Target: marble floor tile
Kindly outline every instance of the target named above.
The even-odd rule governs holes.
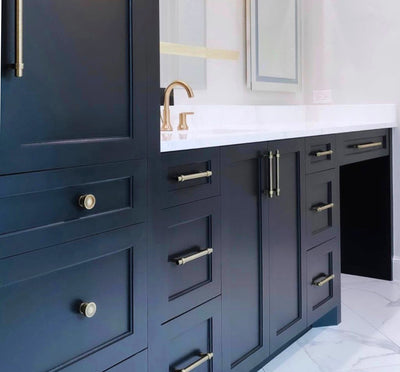
[[[260,372],[400,372],[400,283],[383,281],[347,275],[342,275],[342,322],[339,326],[313,329],[265,366]]]

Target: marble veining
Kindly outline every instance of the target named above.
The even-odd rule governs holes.
[[[342,275],[342,322],[339,326],[313,329],[301,338],[263,368],[259,372],[287,372],[291,371],[302,372],[400,372],[400,283],[384,281],[347,275]]]

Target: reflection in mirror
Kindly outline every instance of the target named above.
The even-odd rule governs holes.
[[[206,0],[160,0],[160,41],[182,45],[206,47]],[[195,89],[206,89],[206,59],[193,57],[164,54],[160,54],[160,70],[161,86],[165,87],[175,80],[182,80],[186,82]]]
[[[252,90],[261,90],[284,91],[294,92],[299,89],[301,80],[300,55],[300,0],[247,0],[247,30],[250,36],[248,46],[248,77],[249,85]]]

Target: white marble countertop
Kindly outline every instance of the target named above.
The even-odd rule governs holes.
[[[375,105],[338,105],[316,106],[197,106],[177,106],[171,107],[171,118],[174,128],[174,132],[161,132],[161,152],[167,152],[230,145],[321,135],[397,127],[397,106],[393,104],[377,104]],[[176,129],[180,112],[194,112],[195,116],[188,116],[189,131],[177,131]]]

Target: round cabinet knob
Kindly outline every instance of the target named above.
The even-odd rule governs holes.
[[[79,197],[79,206],[87,210],[91,210],[95,207],[96,203],[96,199],[94,195],[92,194],[86,194]]]
[[[96,304],[93,302],[88,302],[90,303],[85,302],[80,305],[80,309],[79,310],[81,314],[88,318],[91,318],[96,314],[97,308]]]

